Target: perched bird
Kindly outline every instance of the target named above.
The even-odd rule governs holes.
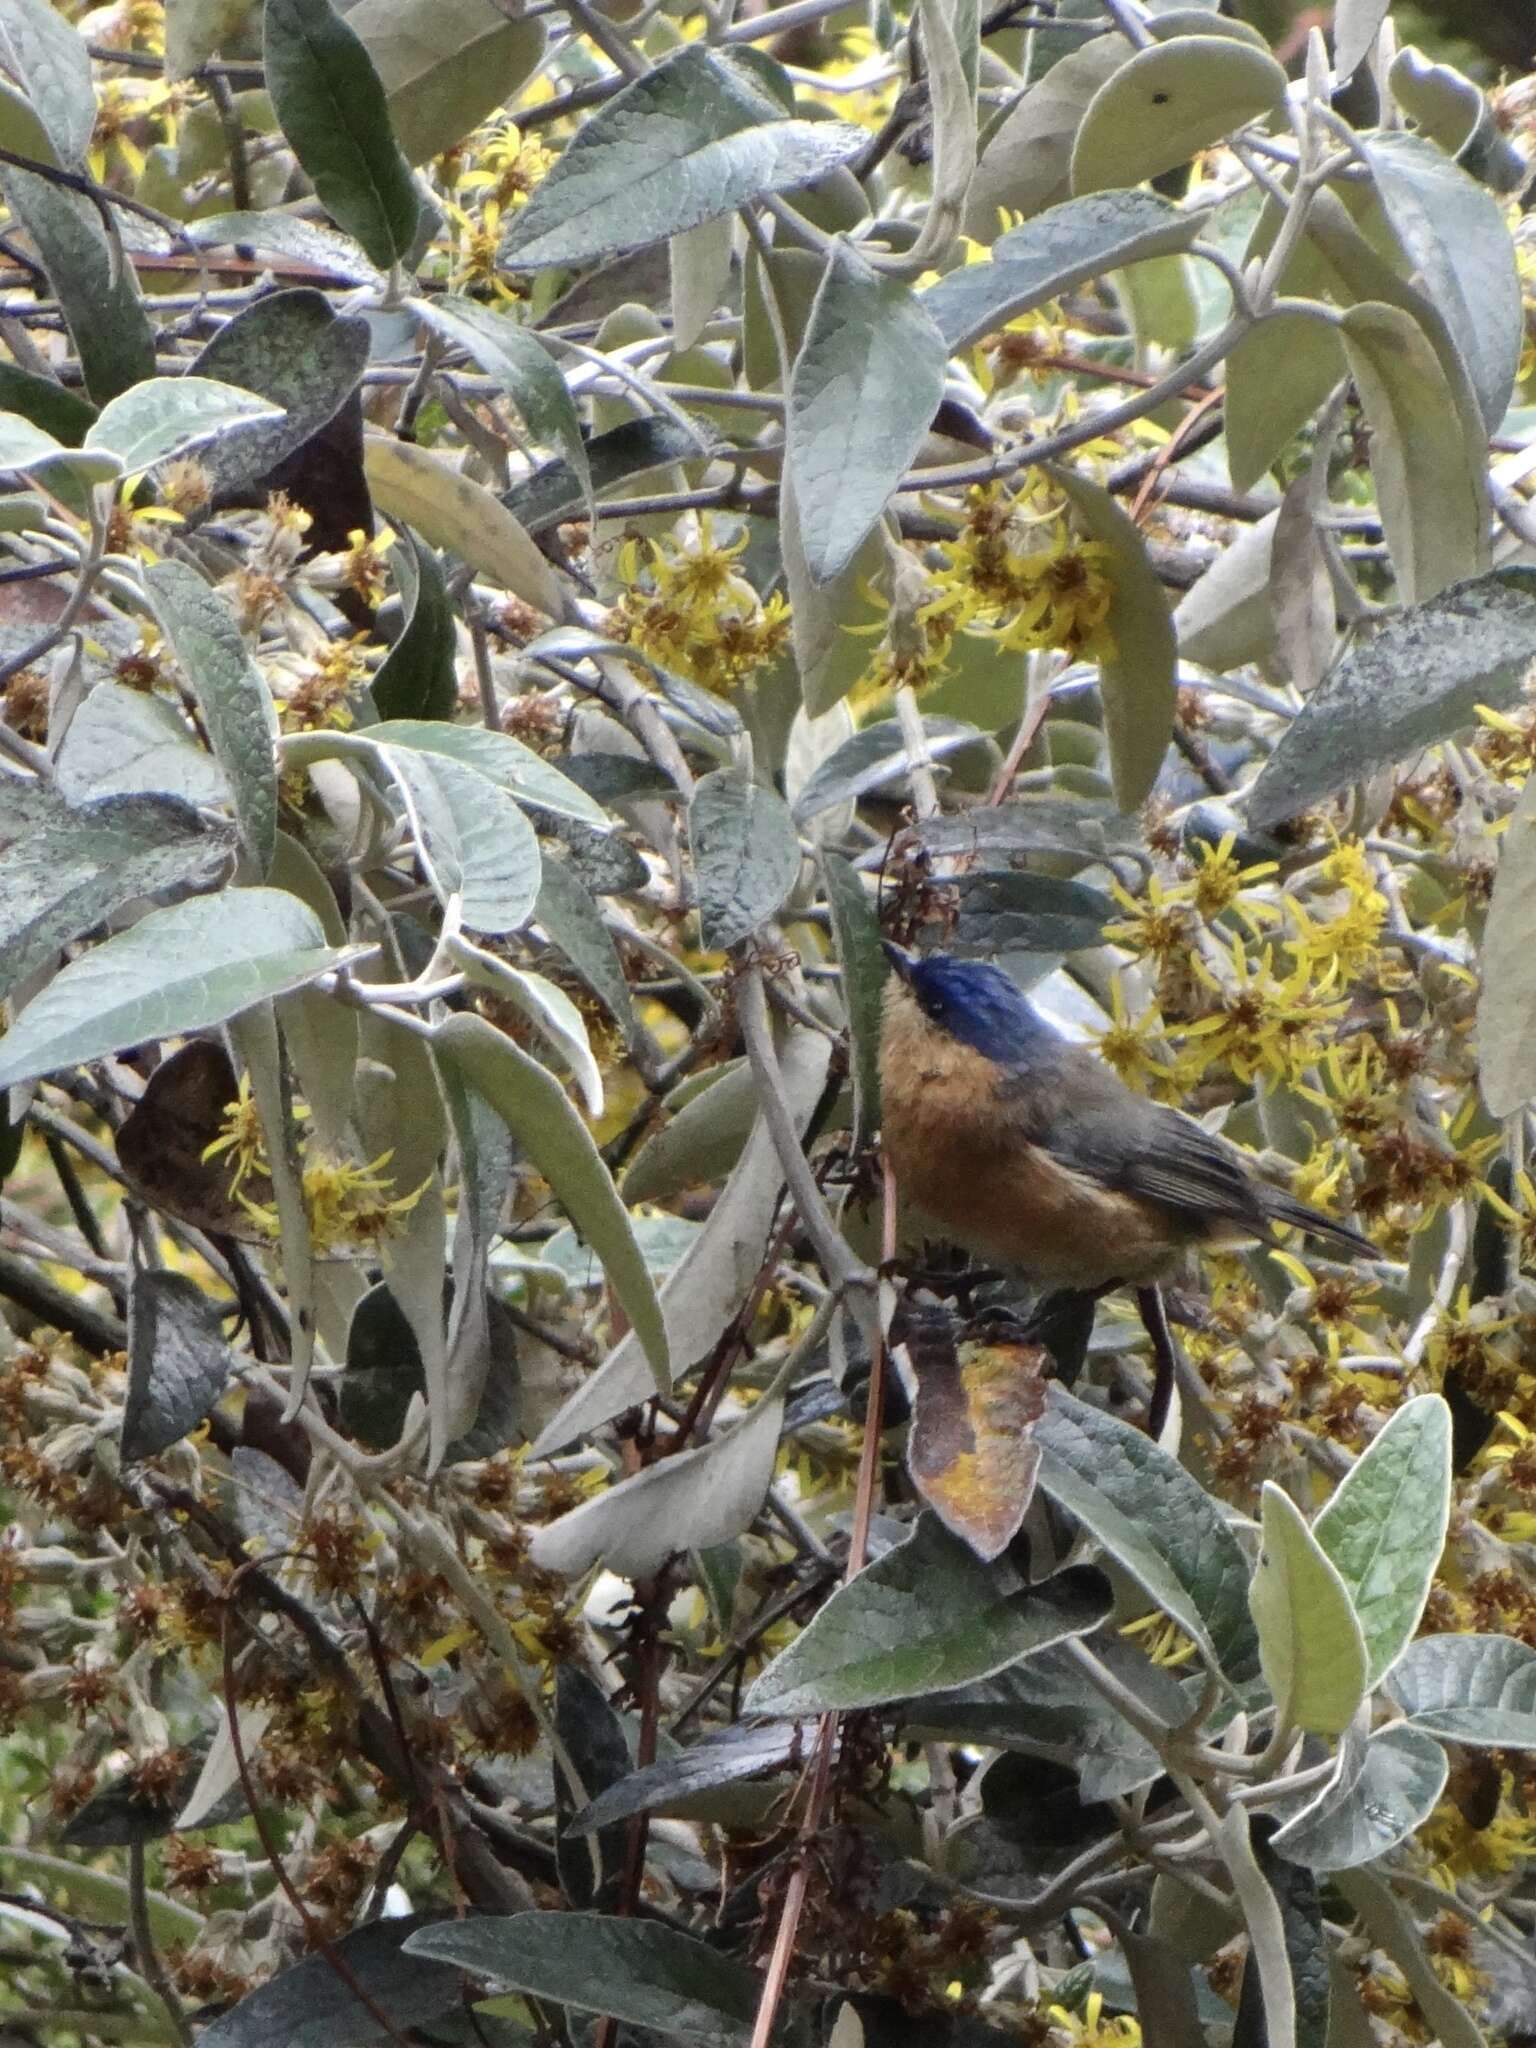
[[[1096,1054],[1063,1038],[996,966],[941,956],[915,960],[887,945],[894,970],[886,986],[881,1052],[882,1141],[902,1196],[947,1236],[1047,1289],[1099,1291],[1120,1283],[1148,1291],[1192,1248],[1272,1241],[1274,1224],[1292,1225],[1353,1257],[1377,1256],[1367,1238],[1259,1178],[1245,1154],[1183,1114],[1132,1093]]]

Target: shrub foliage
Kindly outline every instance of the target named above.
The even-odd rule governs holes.
[[[1536,92],[1420,50],[1383,0],[1338,0],[1330,38],[1288,9],[1037,0],[890,5],[332,0],[2,0],[0,74],[0,2034],[19,2043],[799,2044],[1457,2048],[1536,2037],[1536,1187],[1532,1174],[1536,571],[1536,243],[1525,228]],[[1220,1127],[1301,1198],[1354,1220],[1380,1255],[1349,1267],[1301,1243],[1206,1258],[1170,1292],[1178,1358],[1167,1426],[1144,1426],[1159,1339],[1117,1295],[1021,1329],[1017,1289],[926,1244],[879,1161],[881,938],[1001,961],[1134,1087]]]

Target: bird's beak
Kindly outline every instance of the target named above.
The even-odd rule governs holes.
[[[910,956],[900,947],[889,941],[882,941],[883,949],[892,968],[904,982],[910,982],[914,963]]]

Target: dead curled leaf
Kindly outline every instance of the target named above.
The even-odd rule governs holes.
[[[141,1098],[116,1135],[119,1162],[131,1187],[146,1201],[205,1231],[251,1242],[268,1241],[230,1190],[230,1165],[227,1157],[203,1158],[204,1149],[219,1135],[226,1107],[237,1095],[238,1079],[227,1052],[214,1040],[193,1039],[155,1069]],[[242,1191],[257,1205],[272,1201],[271,1182],[259,1169],[246,1177]]]
[[[905,1342],[917,1388],[906,1453],[909,1473],[920,1496],[948,1528],[985,1561],[998,1557],[1017,1533],[1033,1495],[1040,1458],[1032,1431],[1044,1408],[1044,1352],[1038,1345],[1014,1342],[956,1344],[948,1318],[915,1320]]]

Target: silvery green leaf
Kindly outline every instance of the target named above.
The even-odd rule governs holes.
[[[173,889],[209,887],[229,864],[233,845],[228,829],[214,830],[180,799],[159,794],[103,796],[72,809],[54,802],[8,849],[0,866],[0,995],[19,985],[74,939],[107,919],[135,898]]]
[[[1153,192],[1133,189],[1101,191],[1059,203],[997,239],[990,262],[964,265],[946,274],[920,298],[951,350],[959,350],[1048,300],[1124,265],[1186,250],[1205,224],[1202,214],[1183,210]]]
[[[382,720],[418,718],[427,721],[448,721],[456,708],[457,694],[455,615],[447,582],[435,552],[409,534],[390,553],[405,616],[404,627],[371,680],[370,693]]]
[[[460,2007],[462,1977],[458,1969],[409,1951],[413,1931],[431,1925],[427,1914],[372,1920],[338,1937],[332,1948],[349,1975],[343,1977],[331,1955],[313,1954],[280,1971],[213,2019],[199,2037],[211,2048],[360,2048],[378,2037],[378,2020],[357,1999],[351,1982],[361,1983],[401,2029],[421,2027]]]
[[[1516,1638],[1490,1635],[1425,1636],[1412,1643],[1389,1678],[1388,1688],[1412,1723],[1443,1740],[1483,1747],[1523,1748],[1536,1743],[1536,1652]]]
[[[1423,601],[1488,567],[1489,519],[1484,431],[1470,403],[1447,375],[1428,333],[1411,314],[1384,302],[1362,302],[1343,313],[1339,329],[1345,353],[1371,432],[1371,470],[1401,598],[1407,605]]]
[[[409,163],[423,164],[446,151],[512,100],[536,69],[545,48],[545,21],[502,11],[492,0],[359,0],[346,16],[377,72],[385,94],[391,126]]]
[[[510,1988],[582,2012],[599,2012],[640,2027],[704,2044],[704,2048],[746,2048],[760,1989],[759,1973],[698,1938],[664,1923],[590,1913],[527,1910],[508,1917],[483,1916],[426,1927],[408,1939],[407,1953],[451,1962]]]
[[[800,851],[791,814],[778,794],[740,769],[721,768],[699,781],[690,808],[690,828],[698,898],[701,941],[707,950],[724,950],[750,936],[779,909],[796,883],[800,869]]]
[[[860,797],[899,779],[911,767],[901,726],[896,719],[883,719],[864,726],[819,764],[801,788],[794,804],[794,821],[802,826],[824,809]],[[953,719],[926,716],[922,722],[930,760],[941,760],[981,737],[974,727]]]
[[[382,84],[359,36],[326,0],[266,0],[263,17],[265,82],[282,131],[326,209],[381,270],[405,256],[416,236],[421,201],[411,170],[394,137]]]
[[[214,498],[257,481],[332,421],[357,387],[368,359],[369,327],[361,315],[338,316],[327,297],[316,288],[303,287],[275,292],[241,309],[211,339],[192,363],[193,373],[253,392],[279,409],[272,418],[233,425],[204,445],[199,461],[211,476]]]
[[[187,374],[176,377],[155,377],[108,401],[87,431],[82,446],[88,452],[115,455],[125,473],[132,476],[216,437],[229,428],[279,419],[283,409],[254,394],[206,377]]]
[[[758,1272],[777,1210],[784,1180],[771,1136],[760,1116],[747,1146],[702,1229],[661,1290],[660,1301],[671,1355],[680,1373],[705,1358],[740,1305]],[[634,1332],[621,1339],[603,1363],[549,1419],[533,1446],[533,1456],[546,1456],[648,1395],[653,1382],[643,1351]],[[819,1032],[797,1029],[790,1032],[780,1058],[787,1096],[797,1127],[803,1129],[826,1083],[831,1043]]]
[[[285,892],[266,888],[230,889],[147,914],[135,925],[76,958],[23,1010],[0,1045],[0,1087],[96,1060],[143,1041],[202,1030],[326,973],[347,956],[324,943],[324,932],[311,911]]]
[[[1491,1115],[1505,1117],[1517,1112],[1536,1095],[1536,1036],[1529,1027],[1536,998],[1536,954],[1531,907],[1536,884],[1536,779],[1528,778],[1499,843],[1499,863],[1483,933],[1478,1011],[1479,1077],[1484,1101]]]
[[[601,830],[612,830],[612,820],[606,811],[558,768],[513,736],[491,731],[482,726],[459,725],[439,720],[417,720],[394,718],[367,729],[363,737],[367,743],[443,755],[483,775],[513,795],[543,810],[564,814]]]
[[[633,1008],[627,981],[617,947],[590,892],[562,860],[547,857],[542,861],[540,888],[534,915],[550,940],[599,999],[628,1041],[634,1029]]]
[[[671,1373],[667,1331],[649,1272],[634,1237],[631,1220],[585,1126],[552,1074],[481,1018],[459,1014],[436,1026],[433,1042],[438,1057],[451,1063],[498,1113],[552,1188],[573,1224],[598,1253],[658,1388],[670,1391]]]
[[[826,584],[849,566],[920,449],[943,394],[948,348],[920,299],[895,277],[874,271],[845,241],[834,245],[794,369],[788,400],[785,461],[797,508],[799,540],[813,580]]]
[[[1073,144],[1070,170],[1075,194],[1136,185],[1190,160],[1199,151],[1265,115],[1285,98],[1286,72],[1269,52],[1232,36],[1185,35],[1140,49],[1108,78],[1090,101]]]
[[[448,755],[382,745],[377,755],[399,792],[429,883],[443,905],[458,897],[464,922],[470,929],[497,936],[518,929],[531,914],[539,889],[540,859],[536,838],[522,810],[494,781]]]
[[[1392,618],[1337,664],[1285,731],[1255,785],[1247,808],[1250,825],[1271,824],[1475,724],[1479,704],[1506,710],[1519,700],[1527,667],[1536,656],[1536,570],[1512,566],[1459,584]]]
[[[464,970],[471,983],[497,991],[513,1003],[556,1050],[578,1084],[588,1116],[601,1117],[604,1101],[603,1083],[580,1012],[563,990],[536,973],[514,966],[460,939],[450,942],[451,955]]]
[[[758,66],[732,54],[689,45],[626,87],[584,123],[526,207],[517,214],[500,254],[506,266],[523,269],[578,265],[657,242],[716,219],[767,193],[791,190],[857,153],[866,138],[851,124],[787,119],[784,103],[770,91]]]
[[[866,1708],[983,1678],[1065,1636],[1089,1633],[1107,1613],[1108,1582],[1093,1568],[1066,1571],[1035,1586],[1025,1586],[1007,1564],[984,1564],[964,1541],[948,1532],[933,1513],[923,1512],[912,1534],[835,1592],[790,1646],[771,1661],[749,1691],[746,1712],[781,1716]]]
[[[94,686],[71,721],[55,763],[56,787],[68,803],[76,804],[113,794],[157,793],[180,798],[190,804],[215,805],[230,802],[230,788],[214,757],[199,745],[186,719],[166,700],[105,679]]]
[[[80,361],[87,395],[99,406],[156,374],[155,338],[143,306],[132,265],[120,260],[121,252],[108,237],[96,208],[82,194],[60,188],[34,173],[9,168],[0,173],[0,185],[11,213],[32,239],[55,292]]]
[[[1154,787],[1170,741],[1176,701],[1177,638],[1167,600],[1138,528],[1102,485],[1065,465],[1049,465],[1048,473],[1066,496],[1076,520],[1091,541],[1108,550],[1112,593],[1106,622],[1113,648],[1100,659],[1100,688],[1115,798],[1124,812],[1135,812]]]
[[[1086,1528],[1166,1613],[1191,1635],[1235,1687],[1247,1686],[1258,1673],[1258,1641],[1248,1609],[1249,1562],[1217,1503],[1177,1461],[1138,1430],[1052,1385],[1034,1437],[1043,1452],[1039,1485]]]
[[[1288,1494],[1272,1482],[1265,1482],[1262,1495],[1262,1545],[1250,1588],[1249,1605],[1258,1634],[1262,1667],[1277,1709],[1287,1724],[1312,1733],[1335,1737],[1351,1724],[1366,1692],[1367,1660],[1364,1638],[1346,1586]]]
[[[1367,1738],[1347,1737],[1341,1749],[1340,1770],[1319,1795],[1272,1838],[1271,1847],[1290,1860],[1323,1872],[1374,1862],[1412,1834],[1427,1820],[1441,1797],[1449,1770],[1445,1749],[1429,1732],[1397,1723],[1379,1730]]]
[[[169,559],[144,571],[151,606],[199,706],[214,755],[230,787],[244,847],[257,873],[264,875],[270,866],[276,839],[278,797],[276,756],[277,720],[271,694],[224,599],[191,567]]]
[[[0,13],[0,61],[21,86],[47,134],[58,164],[71,171],[83,172],[96,119],[96,102],[90,54],[75,26],[48,0],[8,0]]]
[[[472,300],[449,294],[411,300],[412,308],[442,336],[467,352],[483,372],[500,383],[517,408],[533,441],[557,449],[580,485],[588,518],[593,517],[592,480],[579,418],[564,378],[544,342],[506,313]]]
[[[308,265],[343,282],[377,287],[383,283],[382,273],[369,261],[354,239],[324,225],[275,211],[235,211],[205,216],[187,225],[186,232],[197,246],[210,249],[231,246],[248,246],[261,253],[288,258]]]
[[[1444,1544],[1450,1508],[1452,1476],[1451,1415],[1443,1397],[1423,1394],[1400,1406],[1357,1459],[1315,1521],[1311,1532],[1342,1578],[1362,1630],[1368,1657],[1368,1683],[1374,1686],[1393,1666],[1415,1636]]]
[[[1447,324],[1468,371],[1487,433],[1496,432],[1511,398],[1523,343],[1524,320],[1514,244],[1498,200],[1481,184],[1425,137],[1399,130],[1363,137],[1361,144],[1389,222],[1418,281]]]
[[[600,1492],[537,1531],[529,1553],[535,1564],[571,1579],[582,1578],[598,1562],[625,1579],[638,1580],[652,1576],[671,1554],[687,1549],[705,1549],[734,1539],[752,1524],[772,1480],[783,1414],[782,1398],[759,1401],[747,1414],[709,1442],[661,1460]]]

